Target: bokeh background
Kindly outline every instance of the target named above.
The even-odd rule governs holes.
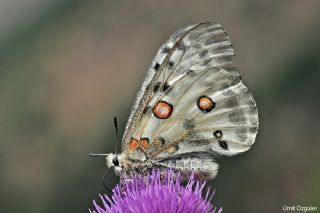
[[[282,205],[307,205],[320,206],[320,133],[319,129],[320,107],[319,91],[320,79],[320,1],[293,0],[271,1],[267,0],[193,1],[144,1],[18,0],[0,0],[0,199],[0,212],[87,212],[92,205],[92,200],[105,191],[100,182],[101,177],[106,169],[103,159],[92,159],[88,157],[88,152],[114,152],[115,136],[112,119],[114,115],[118,116],[121,135],[137,91],[156,51],[172,32],[183,26],[204,21],[220,21],[232,39],[237,55],[234,59],[243,76],[243,80],[255,96],[258,106],[261,124],[256,143],[248,153],[231,158],[219,158],[221,167],[218,177],[210,183],[216,191],[213,203],[224,208],[225,212],[282,212]],[[106,180],[112,186],[118,179],[111,173]]]

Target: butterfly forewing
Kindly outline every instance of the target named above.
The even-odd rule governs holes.
[[[196,25],[189,26],[174,33],[166,43],[160,48],[151,65],[131,113],[123,139],[122,150],[131,159],[163,166],[181,169],[180,164],[184,164],[186,169],[199,169],[211,177],[215,176],[218,166],[214,161],[214,155],[232,155],[246,151],[254,143],[258,127],[258,117],[256,105],[252,96],[240,78],[240,74],[231,60],[234,52],[230,39],[219,23],[204,23]]]

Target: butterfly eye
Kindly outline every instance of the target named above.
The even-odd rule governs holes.
[[[215,102],[211,101],[213,100],[207,96],[201,96],[198,100],[198,108],[204,112],[210,112],[215,106]]]
[[[153,111],[154,115],[158,118],[162,119],[166,119],[166,118],[170,117],[171,114],[173,110],[173,106],[170,104],[164,101],[160,101],[154,106]]]
[[[118,157],[114,157],[112,160],[112,162],[114,165],[115,166],[119,166],[119,162],[117,158]]]

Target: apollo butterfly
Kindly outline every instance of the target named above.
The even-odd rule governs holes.
[[[230,39],[220,24],[216,23],[201,23],[188,26],[177,31],[168,39],[158,51],[150,67],[131,111],[122,140],[122,149],[120,154],[92,154],[106,156],[106,163],[109,168],[114,167],[115,172],[121,176],[127,175],[132,172],[146,174],[153,168],[158,168],[160,171],[169,168],[179,172],[187,177],[194,170],[200,179],[212,179],[217,175],[218,165],[214,160],[218,155],[231,156],[247,151],[254,144],[258,128],[258,113],[255,101],[246,86],[242,83],[240,73],[232,62],[232,58],[235,54]]]

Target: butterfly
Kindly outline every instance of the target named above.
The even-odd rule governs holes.
[[[219,156],[232,156],[247,151],[254,144],[258,129],[258,112],[253,96],[242,82],[240,73],[233,63],[232,58],[235,54],[229,37],[220,24],[207,22],[188,26],[178,30],[164,43],[155,56],[147,73],[141,88],[138,93],[127,123],[122,140],[121,153],[100,154],[105,156],[108,169],[114,167],[115,173],[121,176],[125,176],[131,173],[147,174],[150,170],[156,168],[163,171],[169,168],[182,174],[187,178],[193,171],[201,179],[205,180],[212,179],[217,175],[218,165],[215,159]]]

